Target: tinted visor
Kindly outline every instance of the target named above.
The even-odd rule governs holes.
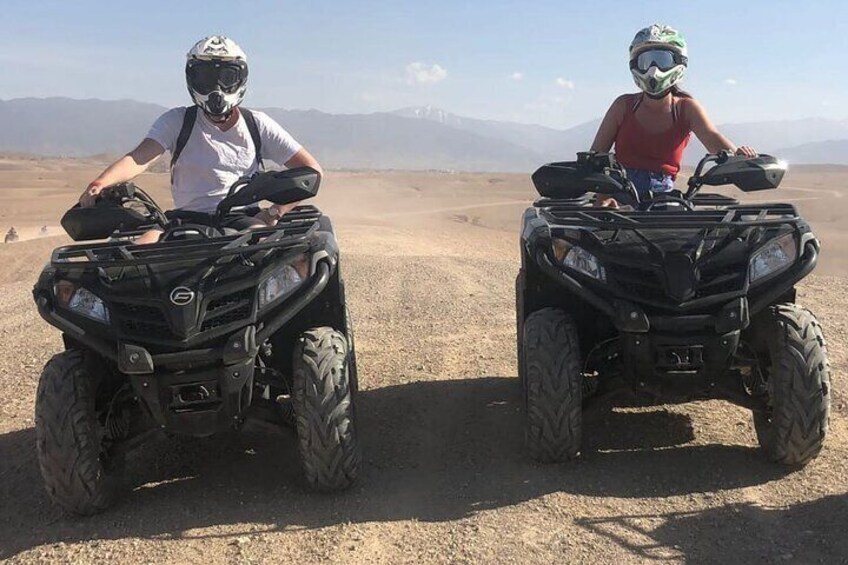
[[[243,62],[199,61],[190,61],[186,68],[186,76],[190,87],[202,95],[206,95],[215,90],[221,90],[226,93],[232,93],[236,91],[246,82],[248,73],[247,65]]]
[[[648,71],[651,66],[655,66],[662,71],[667,71],[678,65],[685,63],[685,58],[681,56],[673,51],[665,49],[653,49],[640,53],[631,63],[631,68],[635,68],[642,72]]]

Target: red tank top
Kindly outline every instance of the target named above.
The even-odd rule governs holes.
[[[615,150],[618,161],[626,168],[660,172],[674,176],[680,171],[684,149],[688,144],[691,132],[689,125],[680,115],[678,99],[672,98],[672,116],[673,126],[669,130],[657,133],[646,131],[636,118],[635,113],[642,101],[642,94],[635,94],[627,102],[627,111],[615,137]]]

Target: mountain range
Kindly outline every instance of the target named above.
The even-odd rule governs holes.
[[[422,169],[526,172],[544,162],[571,159],[576,152],[589,148],[600,119],[593,119],[569,129],[558,129],[521,123],[475,119],[456,115],[434,107],[425,106],[371,114],[331,114],[314,110],[289,110],[278,108],[260,108],[280,123],[316,155],[325,167],[367,169]],[[0,119],[5,126],[0,132],[0,152],[29,153],[47,155],[84,156],[96,154],[118,154],[132,148],[144,135],[152,123],[166,108],[157,105],[129,100],[108,101],[59,98],[0,100]],[[793,163],[819,163],[848,164],[848,121],[810,118],[799,120],[722,124],[719,129],[737,143],[749,144],[764,152],[771,152]],[[687,151],[685,161],[691,164],[706,152],[695,139]]]

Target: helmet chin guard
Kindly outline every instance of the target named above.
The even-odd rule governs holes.
[[[219,90],[213,91],[205,95],[200,94],[189,88],[189,92],[195,104],[199,107],[209,116],[213,118],[225,119],[229,117],[232,112],[242,101],[246,92],[246,88],[240,89],[237,93],[231,94],[227,94]]]

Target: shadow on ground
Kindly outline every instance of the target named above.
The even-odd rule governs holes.
[[[293,437],[233,435],[203,440],[164,440],[147,446],[130,456],[128,483],[135,486],[115,508],[102,515],[86,519],[69,518],[50,503],[43,489],[34,454],[34,429],[25,429],[0,436],[0,559],[9,557],[36,546],[59,542],[133,537],[171,539],[197,536],[189,530],[217,525],[264,524],[268,529],[317,528],[338,523],[394,520],[448,521],[484,510],[514,505],[552,492],[619,497],[660,497],[761,484],[780,477],[780,471],[765,462],[754,447],[685,444],[693,438],[689,417],[664,411],[611,413],[593,416],[587,452],[581,460],[566,465],[542,466],[529,461],[523,452],[522,420],[516,378],[488,378],[417,382],[361,392],[357,403],[365,461],[362,480],[352,491],[338,495],[314,495],[306,491],[299,470]]]
[[[814,501],[781,508],[770,508],[747,503],[729,505],[697,512],[681,513],[628,515],[600,518],[577,518],[577,524],[596,534],[606,537],[639,558],[645,560],[664,560],[684,556],[688,561],[713,563],[727,562],[744,563],[785,561],[793,563],[845,563],[848,559],[848,536],[845,529],[848,524],[848,494],[825,497]]]

